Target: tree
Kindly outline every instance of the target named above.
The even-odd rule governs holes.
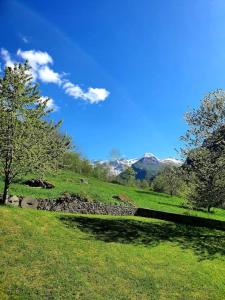
[[[177,194],[183,183],[183,182],[180,175],[181,175],[181,172],[179,168],[170,166],[166,166],[154,179],[152,183],[153,190],[159,192],[164,192],[170,194],[171,197]]]
[[[56,169],[63,154],[70,146],[70,139],[59,132],[60,122],[56,124],[52,122],[47,121],[47,116],[52,111],[47,109],[48,98],[44,102],[39,94],[38,85],[33,83],[30,73],[30,68],[27,63],[22,64],[17,64],[12,67],[6,67],[4,74],[0,79],[0,162],[1,172],[4,177],[4,187],[2,203],[6,202],[10,184],[16,176],[24,175],[30,172],[35,173],[42,174],[53,169]]]
[[[114,176],[110,175],[110,170],[108,166],[106,165],[98,164],[98,163],[94,165],[93,170],[93,176],[99,179],[107,181],[110,181],[113,177]]]
[[[64,153],[61,168],[68,170],[73,171],[77,173],[81,173],[81,167],[82,161],[81,156],[78,152],[70,151],[69,151]]]
[[[136,174],[133,168],[131,167],[129,167],[118,176],[123,180],[121,181],[125,182],[127,184],[133,184],[135,180],[135,176]]]
[[[185,170],[189,176],[192,189],[188,196],[189,201],[195,206],[206,208],[210,211],[211,207],[218,207],[224,201],[225,193],[225,140],[225,91],[220,89],[210,93],[202,100],[199,109],[194,109],[186,114],[186,120],[189,127],[185,135],[181,139],[185,142],[185,146],[181,150],[184,156],[186,156]]]
[[[144,189],[150,188],[149,187],[149,181],[144,179],[140,181],[140,187]]]

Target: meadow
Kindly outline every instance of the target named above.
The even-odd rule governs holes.
[[[135,187],[131,187],[102,181],[91,177],[84,177],[82,175],[69,171],[64,171],[60,170],[57,174],[51,175],[45,178],[56,186],[52,189],[45,189],[30,187],[23,184],[23,179],[19,180],[11,186],[10,191],[11,195],[32,196],[38,198],[46,198],[55,199],[64,193],[82,193],[94,200],[114,204],[119,202],[112,197],[116,195],[127,195],[138,207],[149,208],[164,211],[185,214],[221,220],[225,220],[225,210],[221,209],[213,209],[212,214],[205,211],[200,211],[189,209],[184,199],[177,197],[171,197],[166,194],[158,193],[151,191],[148,189],[139,189]],[[85,178],[88,180],[88,184],[80,184],[80,178]],[[2,190],[3,184],[2,179],[0,182],[0,190]],[[31,175],[26,178],[33,178]]]
[[[0,274],[0,299],[111,299],[188,299],[221,300],[225,298],[224,274],[225,270],[225,232],[192,227],[159,220],[134,217],[121,217],[66,214],[7,207],[0,207]]]

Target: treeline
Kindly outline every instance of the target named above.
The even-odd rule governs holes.
[[[69,152],[64,153],[62,161],[60,168],[67,170],[69,170],[82,175],[86,176],[90,176],[106,181],[111,181],[115,178],[114,177],[110,175],[109,168],[106,166],[99,164],[95,164],[91,163],[91,161],[83,157],[80,153],[72,151],[67,151]]]
[[[136,175],[134,169],[130,166],[115,179],[117,182],[125,185],[134,186],[141,188],[146,189],[157,192],[166,193],[172,196],[178,195],[182,195],[186,185],[184,179],[183,175],[183,171],[181,167],[167,166],[162,168],[156,176],[150,180],[143,179],[143,180],[136,179]]]
[[[114,183],[146,189],[158,192],[167,193],[172,196],[180,194],[180,192],[183,186],[183,182],[180,177],[180,170],[175,167],[167,167],[161,170],[161,172],[152,180],[141,179],[136,179],[136,174],[132,167],[129,167],[117,176],[111,174],[110,168],[105,165],[99,164],[94,164],[89,160],[85,158],[78,152],[69,151],[69,152],[64,153],[62,162],[60,168],[65,170],[69,170],[78,174],[89,177],[89,176],[94,177],[101,180],[109,182]]]

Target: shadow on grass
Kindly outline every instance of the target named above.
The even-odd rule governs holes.
[[[138,190],[136,190],[134,191],[140,194],[143,194],[157,196],[159,197],[160,195],[160,198],[168,198],[166,199],[170,198],[172,199],[173,198],[169,195],[168,195],[161,193],[150,191]]]
[[[64,224],[73,228],[78,228],[82,231],[88,234],[94,239],[103,241],[107,243],[114,242],[128,244],[141,245],[151,247],[157,246],[162,242],[170,242],[175,243],[183,249],[191,249],[198,256],[200,260],[207,259],[213,259],[220,255],[225,255],[225,232],[213,230],[208,230],[204,228],[198,228],[181,224],[161,222],[151,222],[151,223],[127,219],[104,219],[95,217],[71,216],[61,216],[60,219]]]
[[[169,203],[170,202],[160,202],[159,200],[158,204],[159,204],[175,207],[188,209],[188,207],[184,205],[181,204],[181,205]]]

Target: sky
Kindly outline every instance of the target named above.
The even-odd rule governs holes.
[[[72,137],[77,150],[90,159],[107,159],[112,148],[118,149],[123,157],[131,158],[140,157],[146,152],[151,152],[160,158],[178,157],[177,150],[180,146],[179,138],[187,129],[184,119],[184,112],[199,105],[201,99],[209,92],[218,88],[225,88],[225,0],[217,0],[77,0],[55,1],[33,0],[0,0],[0,46],[1,76],[5,65],[10,65],[27,59],[31,66],[34,80],[40,83],[42,99],[50,97],[49,106],[54,110],[50,115],[55,121],[63,119],[62,130]]]

